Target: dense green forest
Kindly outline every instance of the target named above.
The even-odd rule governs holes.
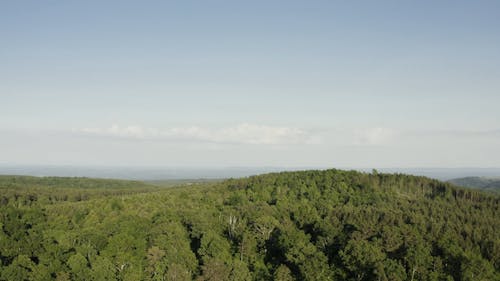
[[[428,178],[397,174],[363,173],[353,171],[327,170],[277,173],[219,182],[200,183],[166,188],[139,182],[77,178],[43,178],[8,176],[0,177],[0,280],[500,280],[500,224],[499,207],[500,195],[462,188]]]
[[[500,192],[500,178],[478,177],[463,177],[465,178],[460,178],[449,180],[450,183],[460,186],[471,188],[477,188],[482,189],[486,191]]]

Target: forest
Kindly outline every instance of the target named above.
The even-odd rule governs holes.
[[[401,174],[367,173],[332,169],[275,173],[221,181],[164,186],[136,181],[50,177],[0,176],[0,280],[284,280],[500,280],[500,231],[499,194],[464,188],[429,178]]]
[[[485,191],[495,192],[499,192],[500,194],[500,178],[478,177],[465,177],[463,178],[459,178],[448,180],[448,182],[449,182],[456,185],[471,188],[476,188],[481,189]]]

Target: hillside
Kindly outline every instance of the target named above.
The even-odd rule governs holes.
[[[500,196],[462,188],[427,178],[397,174],[361,173],[352,171],[326,170],[276,173],[246,178],[168,188],[162,188],[138,182],[66,178],[1,177],[0,182],[1,197],[0,206],[0,280],[388,280],[500,280]],[[91,194],[84,200],[74,194]]]
[[[477,188],[492,191],[500,192],[500,178],[478,177],[463,177],[465,178],[460,178],[449,180],[449,182],[458,186],[461,186],[471,188]]]
[[[75,177],[39,177],[8,175],[0,175],[0,203],[5,205],[10,201],[16,201],[16,204],[29,205],[36,204],[38,205],[51,204],[63,201],[72,201],[74,202],[88,200],[92,198],[100,198],[104,197],[139,193],[150,192],[158,190],[159,186],[138,181],[133,181],[110,179],[98,179]]]

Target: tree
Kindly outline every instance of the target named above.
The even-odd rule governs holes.
[[[1,279],[6,280],[28,280],[32,279],[32,274],[34,266],[33,262],[32,262],[28,256],[24,255],[18,255],[9,266],[2,268],[3,272],[0,272]]]
[[[385,259],[385,255],[376,245],[365,240],[356,240],[349,240],[345,248],[339,253],[345,267],[357,280],[368,280],[375,279],[375,276],[380,276],[385,275],[382,264]]]
[[[91,274],[92,280],[98,281],[99,280],[105,281],[112,280],[116,280],[116,271],[115,267],[111,261],[107,258],[99,256],[93,261],[92,262],[92,270]]]
[[[81,254],[80,253],[76,253],[69,258],[67,263],[69,267],[71,270],[71,276],[73,280],[84,280],[82,281],[90,280],[90,271],[88,267],[88,262],[85,257]]]
[[[277,281],[294,281],[295,279],[293,277],[291,270],[285,265],[280,265],[276,270],[274,274],[274,280]]]
[[[499,278],[500,274],[495,274],[495,269],[479,255],[472,252],[466,252],[463,261],[461,265],[461,272],[462,280],[467,281],[481,281],[494,280]]]

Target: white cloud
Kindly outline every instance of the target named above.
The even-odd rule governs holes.
[[[107,128],[86,128],[74,130],[76,132],[89,135],[135,139],[149,139],[176,140],[195,141],[219,143],[249,144],[262,145],[297,144],[312,144],[321,142],[319,136],[314,136],[301,129],[288,127],[281,127],[243,123],[233,127],[215,128],[197,127],[199,126],[170,128],[166,129],[150,128],[146,128],[139,126],[128,126],[122,127],[118,125],[113,125]]]

